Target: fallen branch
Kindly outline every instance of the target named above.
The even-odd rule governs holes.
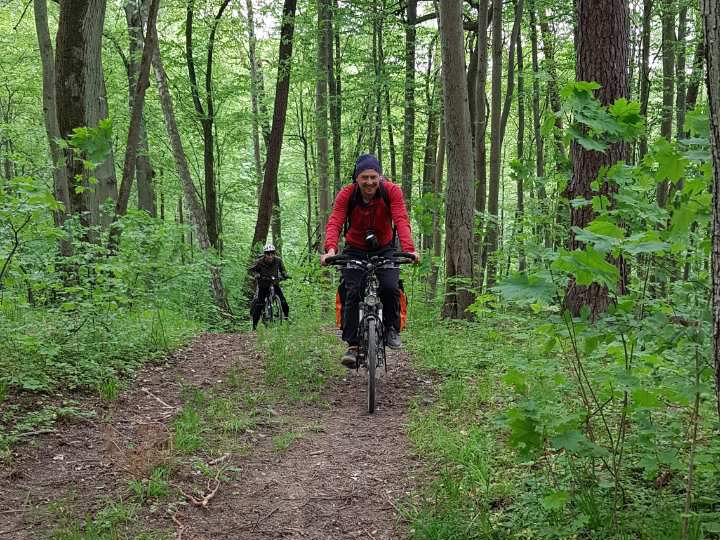
[[[227,459],[230,455],[229,453],[226,453],[221,456],[209,462],[208,461],[208,465],[213,466],[218,464],[221,463]]]
[[[176,540],[182,540],[182,535],[184,531],[184,525],[176,518],[175,514],[171,514],[171,518],[174,523],[178,526],[178,529],[176,533]]]
[[[180,488],[180,493],[187,498],[190,503],[194,506],[198,507],[207,508],[210,501],[216,494],[219,488],[220,484],[219,476],[221,472],[219,468],[215,477],[215,487],[200,499],[195,498],[194,496],[186,493]],[[210,489],[209,485],[211,481],[208,481],[208,485],[207,489]]]
[[[142,391],[146,393],[149,396],[153,398],[161,404],[164,408],[169,409],[173,409],[173,410],[177,409],[177,407],[169,405],[151,392],[146,388],[142,388]]]

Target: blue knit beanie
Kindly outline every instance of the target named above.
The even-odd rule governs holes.
[[[356,161],[355,166],[352,177],[353,181],[355,181],[359,173],[364,171],[370,169],[377,171],[379,175],[382,175],[382,172],[380,164],[378,160],[374,155],[370,154],[363,154],[358,157]]]

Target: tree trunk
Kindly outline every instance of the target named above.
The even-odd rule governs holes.
[[[524,249],[522,243],[524,212],[524,192],[525,156],[524,149],[525,127],[525,93],[524,86],[522,40],[522,33],[518,31],[517,38],[517,79],[518,83],[517,96],[518,118],[517,151],[517,157],[520,167],[517,173],[516,185],[517,195],[517,201],[515,229],[515,234],[518,244],[518,270],[523,273],[526,268],[526,263]],[[520,17],[522,14],[522,9],[520,9]]]
[[[628,95],[628,12],[625,0],[608,0],[607,5],[601,5],[593,0],[578,0],[577,9],[578,30],[576,52],[576,81],[597,81],[601,86],[597,93],[598,100],[604,105],[609,105],[617,99]],[[591,183],[595,180],[601,167],[610,166],[626,157],[626,145],[622,143],[612,145],[603,153],[587,150],[574,141],[572,147],[573,176],[565,193],[567,199],[583,198],[588,199],[597,194],[591,187]],[[566,306],[573,315],[578,315],[583,306],[589,306],[593,320],[607,308],[609,300],[607,288],[594,283],[589,286],[579,286],[571,279],[565,299]],[[595,218],[591,205],[571,209],[570,221],[572,227],[583,228]],[[576,249],[580,244],[571,231],[570,236],[570,249]],[[605,183],[599,192],[611,197],[609,186]]]
[[[258,209],[258,214],[252,243],[253,247],[266,240],[269,229],[278,170],[287,110],[293,45],[294,21],[296,6],[296,0],[284,0],[278,60],[278,70],[272,126],[268,144],[263,183]]]
[[[157,214],[155,203],[155,192],[153,182],[154,173],[150,161],[148,140],[144,118],[144,110],[140,115],[139,134],[139,149],[136,156],[135,171],[137,182],[138,208],[147,212],[154,218]],[[132,110],[135,89],[138,78],[138,64],[137,59],[140,55],[144,44],[143,31],[142,33],[144,17],[142,11],[146,1],[127,0],[124,7],[128,26],[129,44],[128,65],[129,99],[130,115]]]
[[[680,7],[678,21],[678,30],[676,52],[676,82],[677,86],[676,99],[676,137],[678,140],[684,138],[684,129],[686,109],[686,42],[688,5],[683,3]]]
[[[405,89],[403,149],[402,176],[402,189],[408,208],[410,207],[412,192],[415,137],[415,80],[416,32],[417,0],[407,0],[405,28]]]
[[[328,141],[328,109],[327,105],[328,85],[328,53],[330,45],[327,28],[329,17],[329,0],[318,0],[318,20],[317,37],[318,41],[316,71],[316,91],[315,126],[317,154],[318,191],[318,210],[320,217],[319,225],[323,235],[320,250],[324,244],[324,236],[326,225],[330,210],[328,160],[329,156]]]
[[[388,75],[385,68],[386,60],[383,44],[383,28],[381,23],[379,31],[378,47],[381,81],[382,100],[385,106],[386,123],[388,136],[388,148],[390,160],[390,177],[393,181],[397,181],[396,164],[396,150],[394,136],[393,124],[391,114],[391,108],[390,93],[388,81]]]
[[[448,180],[446,204],[446,294],[442,312],[444,317],[470,319],[473,315],[466,310],[474,302],[473,294],[469,287],[472,282],[473,270],[474,190],[473,153],[467,89],[465,77],[462,17],[462,4],[454,0],[440,0],[440,34],[441,38],[444,117],[448,156]]]
[[[374,126],[374,130],[370,152],[376,155],[382,168],[383,158],[382,131],[382,100],[383,96],[382,85],[382,67],[380,64],[379,52],[381,39],[382,16],[377,7],[377,1],[374,5],[373,30],[373,49],[372,56],[375,79],[375,83],[373,88],[374,94],[374,115],[375,119]]]
[[[686,105],[686,110],[691,110],[695,108],[700,84],[703,78],[703,66],[705,55],[704,30],[701,24],[701,27],[698,32],[698,37],[694,54],[693,67],[687,90]]]
[[[327,27],[328,59],[327,66],[329,89],[329,100],[330,122],[332,137],[333,161],[333,198],[340,190],[342,186],[341,165],[341,115],[340,76],[341,68],[339,55],[340,55],[339,33],[336,29],[339,24],[336,20],[337,7],[337,0],[334,0],[332,7],[328,9]],[[337,51],[334,50],[333,43],[337,43]]]
[[[187,64],[194,106],[202,127],[204,152],[203,151],[205,199],[205,213],[207,224],[208,236],[212,246],[218,248],[218,212],[217,189],[215,177],[214,152],[214,103],[212,85],[213,51],[216,31],[220,20],[230,0],[223,1],[214,19],[209,38],[205,77],[205,92],[206,110],[202,109],[194,63],[193,46],[193,30],[194,0],[189,0],[187,11],[186,26],[186,48]]]
[[[72,136],[73,130],[87,125],[87,94],[97,95],[88,86],[93,83],[87,76],[90,66],[89,51],[97,49],[91,42],[98,42],[102,39],[97,33],[98,27],[91,20],[104,16],[104,7],[98,12],[96,3],[91,0],[74,1],[61,0],[56,42],[55,81],[55,91],[59,134],[64,140]],[[84,229],[83,236],[89,239],[87,228],[92,224],[91,207],[89,197],[81,192],[86,186],[86,173],[82,160],[67,146],[62,153],[64,164],[63,170],[65,182],[68,186],[71,211],[79,216],[80,222]],[[83,31],[83,29],[94,30],[95,34]]]
[[[478,289],[482,289],[484,278],[484,260],[482,256],[484,243],[483,236],[484,215],[486,210],[487,190],[487,162],[486,139],[487,121],[488,113],[486,91],[488,60],[488,41],[487,36],[489,0],[480,0],[478,8],[477,46],[478,54],[478,71],[475,94],[476,102],[476,123],[474,127],[474,143],[475,175],[476,179],[475,188],[475,209],[477,217],[475,227],[474,236],[475,261],[478,266],[475,283]]]
[[[433,216],[440,199],[439,199],[434,189],[434,180],[436,173],[436,162],[438,139],[438,127],[441,123],[438,90],[438,72],[433,63],[435,52],[435,41],[434,39],[429,48],[426,76],[425,81],[425,98],[427,105],[427,128],[423,164],[422,195],[431,194],[436,195],[433,201]],[[433,248],[433,234],[431,229],[429,234],[423,230],[422,241],[422,250],[428,250]]]
[[[440,210],[440,204],[434,206],[432,216],[432,257],[430,277],[430,299],[435,299],[436,295],[439,270],[439,263],[442,252],[442,230]],[[435,167],[433,187],[433,191],[438,201],[441,199],[443,190],[443,175],[445,156],[446,141],[445,132],[445,124],[441,117],[439,129],[438,143],[437,148],[437,156],[435,160]],[[440,107],[442,117],[442,107]]]
[[[495,259],[495,253],[498,248],[498,222],[499,196],[501,177],[502,146],[511,106],[514,84],[515,46],[520,29],[520,25],[523,7],[523,0],[517,0],[515,8],[515,18],[510,40],[508,55],[507,86],[502,111],[500,109],[502,65],[502,24],[501,9],[493,9],[493,45],[491,135],[491,146],[488,209],[489,219],[486,230],[485,251],[485,264],[488,288],[494,286],[496,279],[497,263]],[[501,0],[496,0],[499,5]]]
[[[675,42],[675,0],[661,0],[662,46],[662,71],[663,75],[662,98],[663,104],[662,108],[661,135],[667,140],[671,142],[673,131],[674,93],[675,71],[675,54],[674,50]],[[657,185],[656,196],[658,206],[665,208],[668,200],[668,192],[669,184],[667,180],[663,180]]]
[[[72,212],[67,178],[63,171],[58,165],[63,157],[57,142],[61,137],[58,125],[55,92],[55,67],[53,59],[53,50],[48,28],[46,0],[34,0],[34,15],[40,53],[43,78],[42,82],[43,116],[52,164],[53,184],[53,190],[56,200],[63,204],[63,209],[53,211],[54,222],[57,227],[63,227],[66,214]],[[66,238],[59,242],[60,253],[64,256],[70,256],[72,248],[71,244]]]
[[[176,122],[166,74],[163,67],[158,47],[155,47],[153,55],[153,63],[164,119],[176,166],[181,182],[185,203],[190,212],[199,245],[204,251],[212,252],[212,248],[207,231],[207,224],[202,207],[196,195],[185,154]],[[232,315],[227,299],[219,268],[211,263],[209,267],[210,277],[210,284],[214,302],[222,316],[228,317]],[[152,33],[154,39],[157,43],[157,36],[155,27],[148,27],[148,33]]]
[[[713,182],[712,268],[713,300],[713,354],[715,370],[716,402],[718,416],[720,419],[720,7],[715,0],[700,0],[705,40],[705,54],[707,65],[706,80],[710,117],[710,138],[714,167]]]
[[[108,246],[111,252],[118,248],[121,231],[120,227],[116,226],[119,218],[126,214],[137,161],[137,149],[140,138],[141,121],[146,90],[149,84],[149,75],[153,52],[156,46],[155,33],[150,32],[144,43],[141,62],[137,76],[137,82],[133,90],[133,98],[127,144],[123,170],[123,174],[113,220],[109,233]],[[159,0],[152,0],[149,9],[147,24],[149,28],[155,28],[159,4]]]
[[[250,81],[251,106],[252,116],[252,132],[254,163],[256,183],[256,194],[259,201],[262,186],[263,174],[260,137],[259,83],[258,60],[256,54],[256,40],[255,33],[254,16],[252,0],[246,0],[248,32],[249,62],[251,76]]]
[[[567,163],[567,157],[565,148],[562,139],[563,126],[562,117],[560,113],[561,109],[560,97],[557,80],[558,81],[554,51],[554,34],[551,30],[544,8],[539,10],[539,21],[543,43],[544,55],[544,64],[548,74],[547,91],[549,97],[551,109],[555,119],[555,126],[554,137],[556,153],[556,171],[561,172],[564,170]]]
[[[650,90],[650,67],[649,63],[650,51],[650,38],[653,0],[643,0],[642,36],[641,41],[642,57],[640,69],[640,113],[643,118],[647,118],[648,105]],[[648,126],[645,127],[639,141],[638,162],[646,155],[648,150],[647,133]]]

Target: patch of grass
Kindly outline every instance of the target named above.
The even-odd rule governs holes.
[[[97,512],[94,516],[88,516],[82,519],[72,521],[62,525],[51,534],[52,540],[114,540],[127,537],[122,533],[136,516],[137,506],[119,501],[111,503]]]
[[[174,422],[174,448],[181,454],[191,454],[201,448],[205,443],[203,422],[200,413],[194,405],[191,403],[185,406],[176,418]]]
[[[328,380],[341,374],[343,369],[337,360],[343,349],[343,344],[335,335],[323,330],[317,319],[301,317],[289,324],[275,325],[258,331],[259,344],[265,353],[266,361],[266,379],[268,384],[282,392],[284,398],[294,400],[311,401],[316,400]]]
[[[104,401],[111,402],[116,400],[123,388],[119,380],[115,377],[108,377],[99,383],[96,387],[97,392]]]
[[[167,497],[170,492],[170,488],[168,480],[169,474],[168,466],[162,465],[153,469],[149,478],[138,480],[134,479],[129,482],[128,487],[138,503],[142,504],[151,499],[159,499]]]
[[[274,449],[278,452],[282,452],[287,451],[294,441],[300,437],[300,434],[292,431],[283,433],[274,436],[272,440]]]

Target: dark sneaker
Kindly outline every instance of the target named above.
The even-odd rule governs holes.
[[[349,347],[346,351],[341,358],[341,364],[349,369],[355,369],[357,366],[357,347]]]
[[[387,346],[393,349],[398,349],[402,346],[400,338],[398,332],[392,327],[386,329],[385,340]]]

